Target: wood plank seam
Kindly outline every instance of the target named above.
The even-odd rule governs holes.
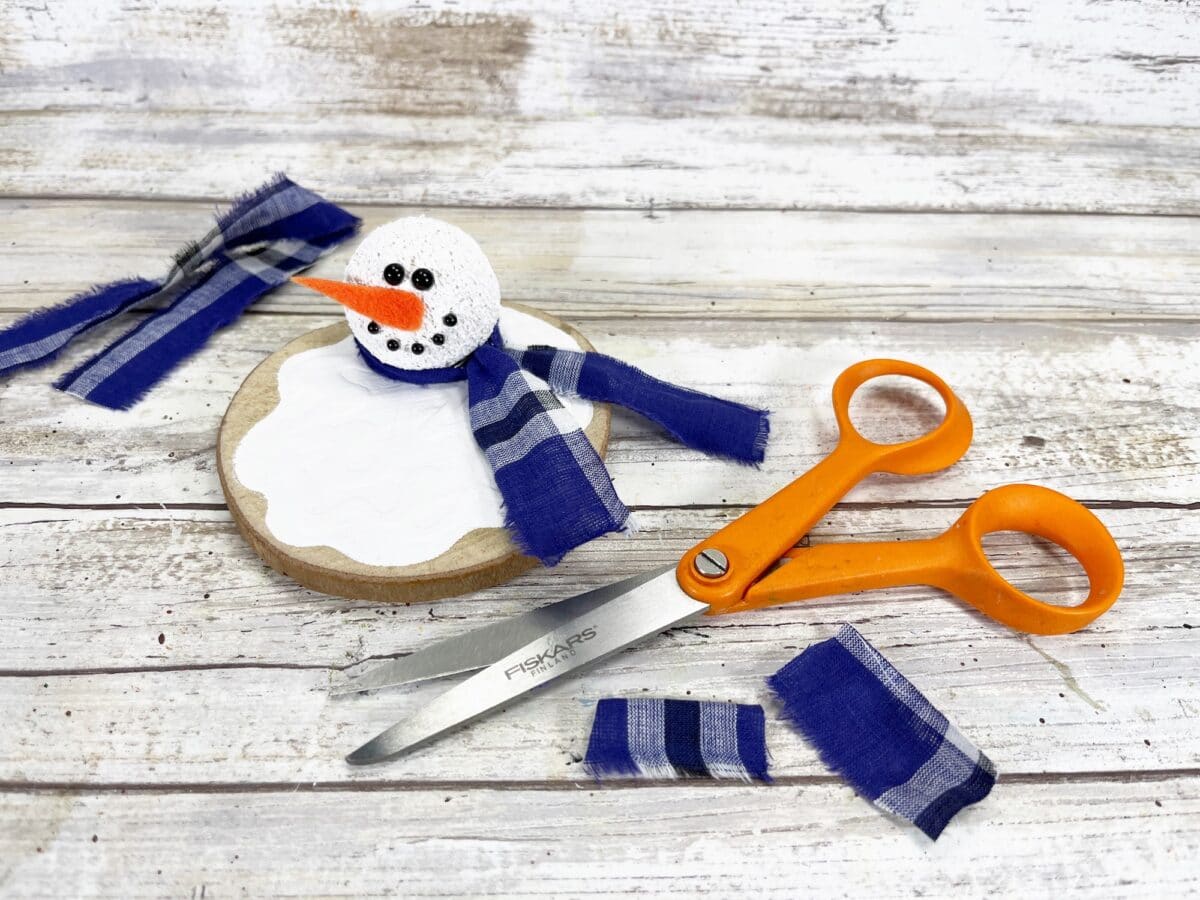
[[[578,791],[583,784],[598,790],[640,790],[650,787],[688,787],[707,791],[745,788],[746,784],[736,779],[655,779],[621,778],[606,779],[601,783],[588,778],[580,780],[454,780],[442,779],[323,781],[156,783],[128,782],[0,781],[0,793],[153,794],[369,793],[453,790],[480,790],[553,792]],[[1166,768],[1151,770],[1088,770],[1045,773],[1000,773],[996,781],[1010,784],[1048,785],[1053,784],[1151,783],[1200,776],[1200,768]],[[843,785],[845,781],[836,775],[774,776],[771,785],[763,785],[762,790],[813,785]]]
[[[655,218],[655,213],[688,212],[791,213],[928,216],[932,215],[949,216],[1137,218],[1152,219],[1197,219],[1200,214],[1192,211],[1114,210],[1061,208],[987,207],[958,208],[817,204],[800,206],[795,204],[746,206],[653,203],[644,205],[554,203],[550,204],[493,203],[483,204],[460,201],[438,201],[436,208],[463,212],[476,211],[480,212],[503,211],[551,213],[557,212],[602,213],[608,212],[641,214],[646,218]],[[210,205],[229,204],[231,196],[152,193],[133,193],[121,194],[52,192],[30,193],[0,190],[0,201],[31,202],[71,202],[117,204],[124,202],[146,204],[192,203]],[[397,215],[426,213],[432,204],[358,198],[341,200],[331,191],[327,198],[352,207],[395,210]]]
[[[0,501],[0,510],[32,510],[37,509],[70,511],[228,511],[227,505],[218,503],[108,503],[100,504],[9,501]],[[921,509],[963,509],[976,501],[977,497],[939,500],[857,501],[842,501],[832,508],[837,511],[859,511]],[[1112,500],[1114,499],[1075,498],[1090,509],[1113,510],[1157,509],[1186,511],[1200,510],[1200,501]],[[629,510],[650,512],[659,511],[744,511],[751,508],[751,504],[692,503],[688,504],[628,504]]]

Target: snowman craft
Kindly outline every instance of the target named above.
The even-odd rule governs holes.
[[[748,464],[762,461],[768,432],[766,412],[662,382],[611,357],[594,352],[574,330],[531,310],[501,305],[499,281],[478,243],[457,227],[429,217],[409,217],[377,228],[364,239],[346,266],[345,280],[293,279],[344,306],[347,325],[313,332],[276,354],[252,374],[229,407],[219,444],[222,479],[241,530],[266,561],[315,589],[377,599],[429,599],[493,584],[539,561],[552,566],[575,546],[628,525],[628,514],[593,443],[606,438],[607,414],[592,403],[618,403],[660,424],[675,441]],[[500,534],[507,565],[489,566],[454,556],[480,528]],[[437,582],[438,560],[451,558],[464,579]],[[304,561],[303,548],[319,548],[323,555]],[[340,569],[356,579],[338,579]]]

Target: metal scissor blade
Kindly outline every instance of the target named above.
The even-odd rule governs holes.
[[[707,604],[692,599],[679,588],[673,570],[634,585],[602,605],[564,623],[518,649],[436,698],[409,718],[393,726],[345,757],[351,765],[379,762],[401,755],[542,685],[591,664],[648,636],[662,631],[709,608]]]
[[[446,639],[401,658],[384,663],[330,687],[330,696],[339,696],[457,674],[482,668],[549,632],[668,570],[662,569],[646,573],[547,605],[533,611]]]

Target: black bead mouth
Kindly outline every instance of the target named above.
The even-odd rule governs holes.
[[[426,335],[419,331],[409,333],[411,343],[395,338],[389,338],[384,345],[388,353],[421,356],[433,348],[443,348],[456,336],[450,330],[461,324],[457,314],[452,311],[444,314],[441,318],[442,330]],[[442,368],[463,368],[475,350],[471,350],[455,362],[444,365]],[[379,322],[371,320],[366,325],[367,332],[372,335],[378,335],[384,330]],[[431,316],[426,323],[436,321]]]

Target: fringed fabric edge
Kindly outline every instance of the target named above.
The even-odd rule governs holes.
[[[111,319],[148,298],[160,289],[160,282],[136,277],[131,277],[93,286],[53,305],[32,311],[0,331],[0,359],[18,346],[27,345],[28,341],[19,340],[19,336],[32,331],[36,332],[45,326],[47,338],[74,328],[70,335],[45,351],[27,358],[0,364],[0,375],[21,369],[49,363],[58,357],[77,334]],[[107,307],[88,312],[86,307],[111,292],[122,295],[127,289],[129,293]]]

